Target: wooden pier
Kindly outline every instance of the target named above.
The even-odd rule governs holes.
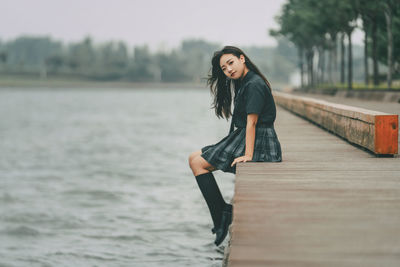
[[[333,266],[358,266],[362,267],[375,266],[396,267],[400,266],[400,157],[377,157],[372,153],[354,145],[283,109],[278,106],[278,115],[275,127],[282,146],[283,163],[240,163],[237,168],[235,185],[233,222],[230,229],[231,238],[226,252],[225,263],[228,267],[279,266]]]

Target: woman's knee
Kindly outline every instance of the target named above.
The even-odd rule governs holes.
[[[192,168],[193,160],[195,156],[194,154],[196,153],[194,152],[190,154],[188,158],[188,162],[190,167]]]
[[[204,159],[201,155],[198,155],[194,157],[191,162],[191,168],[194,174],[197,175],[208,172],[211,172],[215,170],[215,167],[213,166]]]
[[[190,167],[193,169],[192,166],[194,165],[194,161],[197,156],[201,155],[201,151],[199,150],[200,151],[196,151],[190,154],[188,158],[188,162]]]
[[[198,175],[199,173],[200,172],[204,170],[202,159],[200,155],[197,155],[192,158],[191,159],[189,164],[192,171],[194,175]]]

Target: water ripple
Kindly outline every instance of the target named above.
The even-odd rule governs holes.
[[[212,222],[206,205],[187,164],[187,155],[205,145],[214,143],[227,132],[228,126],[226,122],[216,120],[210,106],[210,97],[207,90],[168,90],[163,89],[145,90],[47,90],[43,89],[25,90],[0,90],[0,158],[0,237],[0,265],[13,266],[191,266],[220,266],[223,252],[215,247],[213,243],[215,236],[211,234]],[[228,201],[233,192],[232,176],[216,172],[216,179]]]
[[[15,236],[39,236],[41,233],[37,229],[30,227],[22,225],[22,226],[15,227],[2,230],[0,232],[1,233],[8,235]]]

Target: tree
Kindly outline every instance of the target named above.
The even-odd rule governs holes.
[[[152,72],[153,66],[153,59],[150,53],[148,46],[144,45],[145,46],[138,46],[134,48],[134,55],[128,70],[127,74],[128,78],[134,81],[138,81],[142,82],[151,81],[154,79],[154,73]]]
[[[96,54],[90,37],[86,37],[82,42],[75,44],[70,45],[68,53],[68,65],[74,70],[76,74],[82,74],[85,76],[90,76],[93,72],[93,67],[95,62],[95,58]]]
[[[312,85],[314,83],[313,70],[313,60],[314,54],[313,47],[315,42],[313,40],[316,23],[312,17],[316,15],[311,11],[309,10],[307,5],[310,1],[290,0],[282,7],[282,13],[275,19],[280,25],[280,30],[271,30],[270,34],[275,37],[282,35],[289,39],[297,47],[298,51],[299,64],[298,65],[300,69],[302,88],[304,85],[304,80],[303,76],[304,70],[303,58],[306,57],[307,73],[307,79],[308,85]]]
[[[398,0],[383,0],[382,3],[383,9],[385,16],[386,21],[387,39],[387,64],[388,68],[387,75],[387,83],[389,89],[392,85],[393,61],[393,48],[394,50],[393,43],[393,13],[397,11],[399,8],[400,4]]]
[[[315,86],[314,71],[314,59],[315,51],[318,51],[318,57],[322,62],[318,63],[317,74],[319,71],[321,77],[323,77],[324,66],[323,62],[324,58],[324,51],[328,50],[330,55],[328,68],[329,74],[329,80],[332,81],[332,65],[337,65],[336,60],[336,40],[337,36],[340,31],[346,31],[351,34],[350,28],[345,26],[350,21],[348,7],[345,0],[328,0],[324,1],[308,0],[290,0],[282,7],[282,13],[276,19],[281,29],[269,32],[272,36],[284,35],[295,44],[299,51],[299,62],[300,72],[303,73],[303,55],[305,55],[307,67],[308,86]],[[342,12],[346,13],[343,16]]]
[[[46,69],[48,69],[51,71],[49,72],[58,73],[59,69],[65,64],[63,56],[57,54],[55,55],[54,55],[47,57],[45,61]]]
[[[395,48],[400,47],[400,8],[395,6],[395,8],[391,10],[392,14],[392,25],[391,29],[392,33],[388,32],[388,26],[386,18],[383,9],[378,17],[377,21],[376,32],[377,39],[376,54],[377,62],[388,67],[389,72],[389,63],[388,65],[389,57],[389,51],[392,56],[392,76],[400,75],[399,63],[400,65],[400,50]],[[383,75],[378,76],[378,81],[383,81],[386,77],[386,82],[388,77],[388,72],[385,76]],[[389,33],[392,37],[392,45],[390,45],[389,39]],[[388,47],[391,46],[392,50]]]
[[[200,39],[199,40],[193,39],[187,39],[182,41],[181,48],[180,48],[182,56],[185,62],[180,64],[185,64],[184,71],[186,76],[192,76],[195,82],[200,82],[204,78],[210,67],[211,60],[211,56],[213,52],[217,50],[219,46],[218,44],[210,43]]]
[[[368,48],[369,46],[368,40],[370,35],[371,39],[371,43],[372,49],[371,53],[373,62],[373,84],[378,86],[379,82],[379,76],[378,53],[378,45],[379,47],[378,39],[378,27],[379,21],[383,20],[383,6],[379,1],[363,0],[355,0],[355,8],[360,16],[362,20],[363,24],[363,29],[365,33],[364,44],[364,54],[365,74],[366,78],[365,79],[367,85],[368,83],[368,75],[369,77],[368,68],[368,62],[367,60],[369,52]]]
[[[36,73],[39,72],[45,63],[46,58],[57,53],[61,53],[62,49],[61,43],[52,41],[50,37],[39,37],[21,36],[12,41],[7,42],[3,47],[4,51],[7,56],[7,65],[12,69],[17,69],[22,72],[32,72]]]

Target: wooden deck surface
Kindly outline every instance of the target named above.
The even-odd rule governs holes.
[[[278,107],[278,115],[275,127],[282,146],[283,163],[242,163],[238,165],[235,183],[234,206],[234,218],[230,229],[231,237],[227,261],[229,267],[278,266],[365,266],[400,266],[400,157],[388,158],[378,158],[366,151],[352,145],[340,138]]]

